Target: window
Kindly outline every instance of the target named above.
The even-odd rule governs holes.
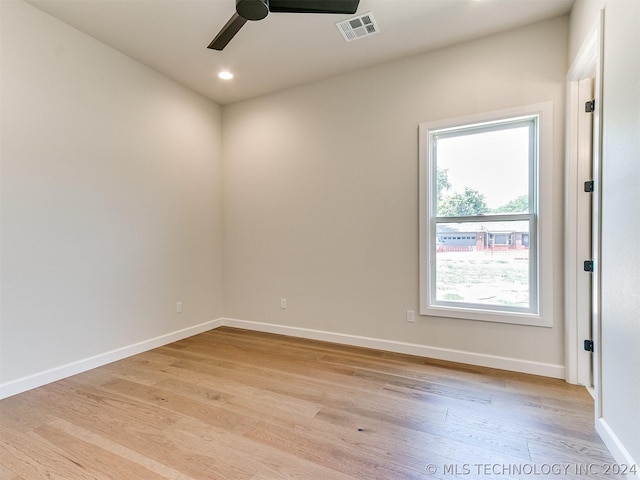
[[[542,274],[549,280],[551,248],[547,225],[550,205],[549,195],[540,195],[541,183],[545,180],[546,162],[551,162],[551,104],[542,104],[467,118],[420,124],[420,245],[421,251],[420,280],[421,314],[428,315],[534,325],[549,326],[552,322],[542,314],[548,312],[552,294],[550,286],[541,292]]]
[[[506,245],[508,244],[507,235],[505,234],[496,234],[494,238],[494,244],[497,245]]]

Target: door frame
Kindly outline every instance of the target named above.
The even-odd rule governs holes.
[[[586,329],[577,317],[577,305],[581,302],[591,302],[592,339],[594,343],[593,364],[593,392],[595,401],[596,419],[600,417],[601,401],[601,361],[599,349],[600,341],[600,286],[601,206],[602,110],[602,85],[604,10],[601,10],[599,15],[571,66],[567,75],[567,136],[565,174],[565,340],[566,363],[565,376],[567,382],[577,384],[584,383],[584,377],[579,379],[580,361],[584,369],[584,358],[580,351],[583,339],[578,335]],[[587,259],[577,257],[573,244],[581,239],[576,237],[578,230],[578,211],[577,207],[578,195],[584,195],[582,188],[583,179],[578,177],[578,143],[579,139],[577,123],[579,80],[594,77],[594,89],[595,109],[593,113],[593,143],[592,147],[594,191],[592,195],[592,232],[591,239],[582,239],[591,242],[591,257],[594,261],[594,269],[591,281],[591,295],[579,288],[578,275],[583,274],[582,261]]]
[[[593,383],[592,353],[583,350],[583,341],[587,339],[592,340],[592,284],[591,274],[583,271],[583,262],[592,258],[592,194],[584,193],[584,182],[594,179],[593,170],[593,114],[585,111],[585,103],[594,99],[594,72],[589,72],[589,76],[570,82],[568,105],[568,148],[565,178],[565,192],[567,207],[565,214],[565,268],[567,273],[565,277],[565,318],[575,320],[575,327],[567,321],[567,355],[576,356],[576,362],[568,372],[567,381],[592,389]]]

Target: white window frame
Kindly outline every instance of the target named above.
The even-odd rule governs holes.
[[[420,260],[420,315],[548,327],[553,326],[553,240],[551,232],[553,219],[552,193],[553,189],[553,102],[537,104],[451,119],[420,123],[419,128],[419,186]],[[436,182],[432,158],[434,152],[431,139],[434,132],[487,123],[507,122],[532,117],[537,118],[537,159],[534,173],[529,177],[532,183],[530,201],[536,203],[530,214],[535,214],[529,236],[530,253],[536,274],[531,282],[530,290],[538,299],[530,311],[512,311],[508,309],[489,305],[475,306],[468,304],[450,304],[446,302],[435,302],[434,288],[436,251],[435,208],[430,186]],[[489,215],[485,220],[517,220],[518,215]]]

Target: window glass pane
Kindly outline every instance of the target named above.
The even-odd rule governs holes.
[[[494,130],[466,131],[436,135],[436,161],[437,191],[436,216],[469,216],[495,213],[529,213],[530,124],[519,123],[508,127],[502,126]]]
[[[449,223],[437,223],[436,228],[436,271],[435,294],[436,302],[459,304],[491,305],[499,307],[506,307],[530,309],[529,220],[518,221],[500,221]]]

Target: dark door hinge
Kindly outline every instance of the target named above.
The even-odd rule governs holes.
[[[584,341],[584,350],[589,352],[593,352],[594,350],[594,345],[592,340],[587,339],[585,340]]]
[[[584,181],[584,192],[590,193],[594,192],[594,180]]]
[[[592,260],[586,260],[585,262],[584,260],[584,264],[583,268],[585,272],[593,272],[594,270],[594,261]]]
[[[585,104],[585,111],[586,113],[590,113],[594,112],[595,108],[595,100],[590,100],[592,101],[587,101]]]

